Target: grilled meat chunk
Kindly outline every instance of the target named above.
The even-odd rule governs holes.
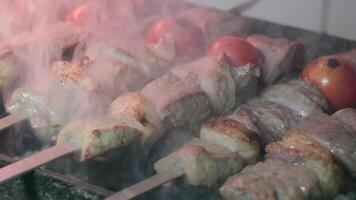
[[[260,51],[264,57],[264,65],[262,75],[263,73],[263,79],[266,84],[269,85],[273,83],[280,78],[288,73],[296,67],[298,67],[304,60],[304,53],[305,49],[304,45],[298,42],[294,42],[284,38],[275,39],[260,35],[252,35],[247,38],[247,41],[251,43],[255,47],[260,50]]]
[[[317,116],[314,116],[312,120],[308,120],[298,125],[294,132],[303,133],[307,135],[317,143],[326,148],[334,155],[336,159],[340,161],[352,176],[356,177],[356,165],[355,167],[356,159],[356,150],[355,146],[356,142],[356,131],[349,126],[339,120],[329,116],[325,114],[321,114]]]
[[[333,114],[332,117],[336,118],[342,121],[348,125],[354,130],[356,130],[356,109],[352,108],[346,108],[341,110],[340,110]]]
[[[295,115],[291,110],[279,104],[268,102],[262,100],[258,99],[250,103],[242,106],[231,115],[238,114],[240,109],[247,112],[254,117],[249,117],[256,121],[249,123],[255,124],[258,130],[256,132],[261,140],[263,146],[273,141],[280,139],[285,131],[291,128],[296,126],[300,118]]]
[[[244,165],[244,162],[242,158],[236,154],[228,150],[217,145],[213,144],[201,139],[196,139],[186,144],[182,148],[175,152],[163,158],[155,163],[154,167],[157,172],[162,172],[176,168],[184,171],[186,175],[186,179],[188,183],[194,186],[199,185],[213,186],[224,180],[228,176],[232,173],[240,171]]]
[[[209,99],[205,93],[201,89],[190,83],[187,84],[177,77],[170,73],[168,73],[163,76],[155,80],[142,89],[141,94],[144,97],[153,104],[159,116],[160,121],[162,124],[162,126],[165,130],[174,127],[178,127],[190,123],[199,122],[204,119],[210,115]]]
[[[231,67],[227,62],[225,56],[218,59],[212,56],[213,57],[205,57],[194,62],[184,65],[176,67],[171,70],[171,73],[179,78],[186,83],[193,85],[200,88],[208,95],[211,105],[213,112],[219,115],[223,114],[233,109],[235,105],[235,97],[236,85],[232,74]]]
[[[204,139],[210,142],[224,147],[228,149],[232,152],[237,153],[244,159],[246,163],[255,163],[259,157],[260,148],[256,133],[253,132],[247,129],[244,125],[237,121],[231,119],[225,118],[215,118],[203,124],[200,133],[200,138]]]
[[[318,110],[327,110],[328,106],[326,100],[320,91],[314,87],[307,83],[301,80],[293,80],[288,82],[275,85],[265,91],[262,95],[261,99],[282,105],[290,109],[300,116],[305,117]]]
[[[336,162],[329,150],[321,146],[311,139],[307,133],[295,132],[295,128],[287,134],[281,141],[275,142],[268,145],[266,149],[267,153],[266,157],[274,161],[279,161],[296,166],[300,166],[305,167],[312,171],[317,175],[320,182],[320,185],[324,195],[324,198],[328,198],[332,197],[336,195],[341,184],[342,178],[342,174],[341,170],[339,166]]]
[[[133,125],[126,121],[122,121],[105,116],[101,116],[85,120],[78,121],[68,124],[62,129],[57,140],[57,145],[72,140],[78,143],[81,147],[80,160],[85,160],[102,154],[113,148],[126,147],[137,139],[142,133],[134,127],[137,125]]]
[[[109,114],[114,118],[120,119],[123,118],[130,118],[137,121],[137,123],[141,124],[143,128],[139,129],[142,133],[142,138],[141,136],[142,143],[152,143],[156,138],[160,136],[161,130],[160,123],[158,115],[154,109],[153,105],[147,100],[143,96],[136,92],[130,92],[119,96],[111,105],[109,109]]]
[[[239,174],[229,178],[220,189],[220,192],[225,199],[232,200],[238,199],[255,200],[283,200],[320,199],[322,195],[322,192],[319,186],[318,177],[311,171],[305,168],[286,165],[282,163],[271,161],[267,161],[265,162],[261,162],[251,167],[246,168]]]

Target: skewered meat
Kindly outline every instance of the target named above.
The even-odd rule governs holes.
[[[260,147],[269,143],[282,137],[284,133],[297,125],[297,123],[308,115],[301,116],[299,111],[294,111],[282,105],[265,100],[263,96],[239,107],[230,115],[226,117],[213,119],[203,124],[200,133],[201,142],[212,143],[240,156],[244,162],[243,165],[250,164],[256,162],[259,157]],[[285,87],[285,90],[291,90],[287,93],[280,93],[279,99],[283,102],[291,98],[289,95],[299,92],[300,97],[306,99],[319,99],[321,104],[326,101],[322,97],[321,93],[316,89],[312,89],[302,84],[297,80],[293,80],[286,83],[282,83],[277,87],[271,87],[264,93],[273,93],[268,90],[276,90]],[[157,172],[161,172],[182,162],[176,155],[179,152],[184,151],[185,145],[179,150],[155,163],[155,168]],[[310,100],[308,101],[296,101],[296,108],[302,108],[304,104],[307,105],[314,103],[317,108],[318,104]],[[221,179],[225,179],[227,174],[215,174],[214,170],[205,175],[210,177],[222,175]],[[198,179],[203,182],[194,182],[194,185],[211,185],[211,183],[207,184],[204,180]],[[311,93],[304,93],[300,92],[302,88]],[[184,172],[188,173],[189,168],[183,168]],[[170,162],[159,162],[162,160],[167,160]],[[213,157],[210,157],[211,160],[217,160]],[[193,179],[191,177],[187,179]]]
[[[279,160],[294,166],[300,166],[305,167],[309,169],[315,173],[319,179],[321,188],[325,196],[324,198],[331,197],[335,195],[341,183],[342,176],[340,168],[336,163],[331,153],[326,149],[322,147],[308,137],[307,133],[303,133],[299,132],[294,129],[285,136],[282,141],[275,142],[268,145],[266,149],[267,153],[266,158],[274,160]]]
[[[73,140],[79,142],[79,145],[81,145],[81,149],[80,160],[84,160],[93,155],[105,153],[107,151],[114,148],[124,147],[129,145],[139,137],[141,133],[131,125],[126,122],[122,121],[121,122],[116,119],[109,118],[109,117],[102,116],[86,120],[75,122],[68,125],[64,128],[58,138],[58,142]]]
[[[199,88],[191,84],[187,84],[182,80],[170,73],[169,73],[157,79],[142,89],[141,94],[147,99],[152,102],[158,114],[163,127],[166,129],[173,127],[181,126],[188,123],[194,122],[198,122],[204,119],[209,116],[210,112],[209,104],[209,100],[206,94]]]
[[[263,79],[265,84],[269,85],[277,80],[281,77],[292,71],[295,67],[299,66],[304,59],[304,53],[305,49],[304,45],[298,42],[291,41],[284,38],[275,39],[260,35],[252,35],[247,38],[247,41],[260,51],[264,57],[264,62],[265,62],[262,74],[263,74]]]
[[[316,141],[320,145],[329,150],[335,157],[339,161],[343,164],[351,175],[356,176],[356,165],[355,167],[356,159],[356,151],[355,147],[356,141],[356,134],[354,129],[336,119],[330,117],[326,115],[321,115],[310,120],[306,121],[298,126],[293,132],[298,133],[302,133],[307,134],[308,137]]]
[[[186,144],[179,150],[175,152],[168,157],[162,159],[155,163],[155,171],[165,171],[169,170],[173,168],[184,169],[186,174],[187,180],[191,185],[201,185],[201,182],[208,186],[212,186],[217,184],[230,174],[241,170],[244,162],[240,156],[215,144],[211,144],[203,140],[195,139]]]
[[[200,132],[200,138],[201,138],[213,143],[221,144],[232,152],[237,153],[244,159],[246,163],[255,163],[259,157],[260,149],[259,144],[256,133],[252,132],[248,129],[241,123],[237,121],[231,119],[225,118],[217,118],[211,120],[203,125]]]
[[[356,151],[355,147],[356,131],[348,122],[355,118],[354,109],[349,108],[339,111],[336,115],[330,116],[320,113],[313,115],[309,119],[302,122],[294,129],[286,133],[283,140],[269,144],[266,149],[267,153],[267,161],[260,163],[249,169],[245,169],[242,174],[236,175],[228,179],[220,190],[223,196],[228,199],[234,199],[243,196],[249,199],[259,199],[258,195],[263,194],[263,191],[280,192],[280,186],[272,184],[276,180],[283,183],[287,183],[289,190],[293,189],[294,185],[289,186],[290,183],[301,177],[306,179],[296,185],[304,195],[295,199],[329,199],[335,196],[342,186],[344,175],[341,169],[346,169],[352,176],[355,172],[354,167],[351,163],[355,163],[354,156]],[[263,179],[266,170],[272,163],[279,165],[284,168],[293,168],[301,172],[289,173],[287,177],[281,178],[278,175],[282,169],[274,169],[270,172],[272,176],[267,179]],[[251,177],[259,181],[257,190],[251,190]],[[316,197],[313,191],[306,188],[319,188],[321,193]],[[285,199],[278,195],[270,197],[272,199]],[[308,171],[311,173],[308,177],[303,174]],[[305,187],[307,182],[310,187]]]
[[[326,101],[321,92],[319,92],[316,88],[312,87],[307,83],[303,81],[299,80],[294,80],[288,82],[284,84],[279,84],[272,86],[273,87],[262,94],[262,99],[285,106],[285,107],[289,108],[299,115],[299,116],[304,117],[308,116],[312,113],[321,108],[323,110],[327,110],[328,106]]]
[[[320,199],[322,192],[318,184],[319,184],[318,179],[314,173],[304,168],[291,166],[272,161],[267,161],[265,162],[254,165],[254,166],[245,168],[242,172],[237,175],[230,177],[220,189],[220,192],[224,198],[228,200],[245,199],[263,200],[286,199],[290,200],[311,199]]]
[[[130,92],[119,96],[111,105],[109,109],[109,114],[114,118],[130,117],[135,120],[142,125],[142,143],[152,143],[159,136],[162,131],[160,126],[161,126],[158,115],[153,106],[150,102],[137,92]]]
[[[168,129],[174,128],[196,122],[200,122],[216,112],[227,112],[228,109],[223,108],[222,104],[230,106],[231,95],[229,93],[228,98],[224,97],[228,90],[223,88],[219,90],[224,91],[224,95],[217,92],[217,89],[223,87],[232,87],[231,76],[235,82],[235,91],[230,91],[238,96],[243,98],[236,100],[235,104],[239,104],[247,96],[251,96],[251,90],[255,92],[255,86],[259,77],[258,70],[250,66],[240,67],[236,69],[229,65],[225,57],[220,57],[213,59],[206,57],[187,65],[177,66],[161,77],[150,83],[138,93],[134,94],[127,94],[125,98],[120,97],[111,107],[113,109],[120,108],[117,112],[111,109],[110,114],[116,118],[130,118],[142,125],[141,131],[146,132],[142,134],[149,138],[158,138],[159,135]],[[251,155],[255,155],[256,148],[256,142],[250,142],[252,146],[245,149],[251,149]],[[246,158],[249,153],[243,152],[244,160],[249,161],[256,160],[256,158]],[[282,112],[290,110],[280,105]],[[288,56],[280,59],[290,60]],[[253,135],[248,133],[246,137],[248,138]],[[100,151],[97,155],[92,155],[92,157],[100,155]],[[200,66],[198,72],[194,71]],[[214,84],[214,89],[209,86]],[[158,120],[156,123],[155,116],[157,116]],[[66,142],[62,139],[59,143]],[[66,134],[63,130],[60,134]],[[252,85],[254,88],[247,88]],[[251,115],[250,110],[247,114]],[[216,69],[210,66],[216,66]],[[215,98],[214,95],[220,95]],[[132,98],[137,100],[128,100]],[[252,141],[255,139],[249,138]],[[245,151],[242,147],[241,150]],[[215,75],[216,72],[220,72]],[[246,145],[250,144],[246,142]]]

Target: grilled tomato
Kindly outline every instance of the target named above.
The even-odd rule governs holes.
[[[207,54],[210,55],[219,55],[223,53],[224,53],[228,56],[229,56],[233,64],[238,67],[238,66],[242,66],[247,64],[251,64],[256,66],[258,67],[262,67],[262,57],[259,51],[249,43],[246,41],[238,37],[230,36],[226,36],[218,39],[214,42],[208,50]]]
[[[76,7],[70,11],[66,17],[66,20],[73,23],[80,25],[84,25],[87,19],[88,14],[89,4],[87,3],[88,4],[83,4],[79,6]]]
[[[167,44],[168,43],[173,44],[176,57],[177,56],[186,56],[193,57],[199,55],[201,51],[200,51],[205,45],[204,35],[202,31],[193,23],[183,18],[175,17],[165,17],[160,19],[151,25],[148,29],[146,37],[146,42],[149,44],[158,45],[161,43]]]
[[[324,95],[328,102],[330,107],[330,112],[335,111],[347,107],[354,106],[356,103],[356,72],[353,70],[355,66],[350,62],[344,58],[337,56],[324,56],[317,59],[305,67],[301,74],[301,78],[314,85],[318,87]]]

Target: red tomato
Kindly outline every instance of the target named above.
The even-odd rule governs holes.
[[[331,110],[329,111],[335,111],[344,108],[356,105],[356,72],[353,70],[354,66],[349,62],[345,59],[339,56],[323,56],[309,64],[301,73],[301,78],[305,80],[318,87],[324,95],[328,102]]]
[[[158,44],[163,39],[170,39],[174,42],[176,51],[178,56],[195,56],[199,54],[201,49],[205,46],[204,34],[196,25],[191,22],[187,20],[182,18],[168,17],[164,17],[153,24],[148,30],[146,37],[146,42],[149,44]]]
[[[83,4],[71,10],[66,17],[66,20],[73,23],[80,25],[84,25],[86,21],[88,16],[88,12],[89,4]]]
[[[224,53],[231,58],[232,63],[237,67],[246,65],[247,64],[252,64],[258,67],[262,67],[262,57],[259,51],[249,43],[246,41],[238,37],[229,36],[225,36],[218,39],[214,42],[208,50],[208,55],[220,55]]]

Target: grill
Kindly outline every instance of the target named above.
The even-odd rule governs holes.
[[[113,150],[101,157],[78,164],[74,161],[75,157],[67,156],[49,164],[46,166],[16,178],[4,184],[0,184],[0,199],[39,200],[46,200],[50,199],[59,200],[65,199],[82,200],[97,200],[106,198],[118,191],[154,174],[153,164],[156,159],[163,157],[162,153],[153,151],[153,157],[144,163],[135,163],[137,159],[131,159],[140,155],[131,154],[134,150],[128,149],[124,151],[120,150]],[[259,34],[275,37],[282,37],[305,42],[309,47],[309,53],[306,59],[308,63],[312,60],[320,56],[342,52],[346,52],[356,47],[356,42],[348,40],[285,26],[255,19],[240,17],[239,19],[244,22],[244,35]],[[34,137],[33,131],[26,120],[18,126],[7,128],[0,136],[1,145],[0,152],[11,154],[21,154],[31,150],[36,151],[41,148],[42,138]],[[203,187],[194,187],[186,186],[180,178],[177,187],[169,188],[163,187],[154,189],[136,199],[221,199],[218,189],[214,189]],[[356,199],[356,190],[349,189],[339,194],[336,199]],[[18,148],[10,145],[16,136],[15,132],[19,132],[26,133],[21,144]],[[0,168],[14,162],[14,159],[4,155],[0,155]],[[349,186],[344,188],[355,188],[356,183],[350,181]],[[118,172],[128,171],[128,173],[118,173]],[[296,73],[289,76],[295,77]],[[120,156],[120,160],[114,159]],[[135,166],[143,167],[137,169]],[[192,125],[192,129],[197,128]],[[125,152],[130,152],[130,154],[125,154]]]

